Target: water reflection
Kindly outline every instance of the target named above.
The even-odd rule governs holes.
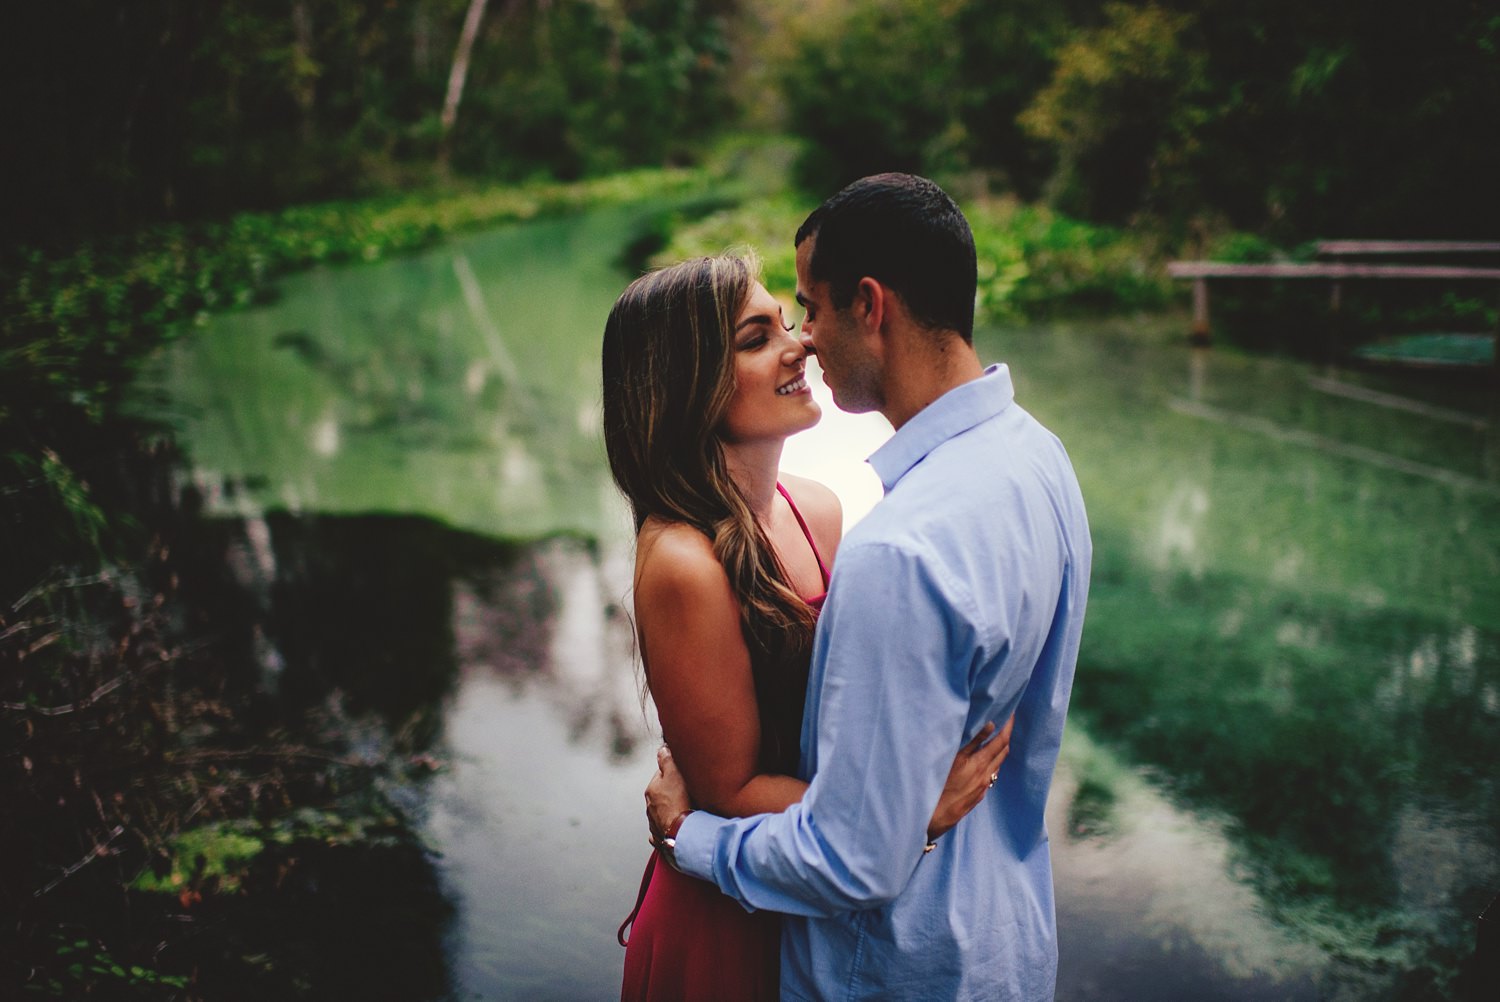
[[[165,418],[178,428],[204,479],[239,484],[253,507],[325,512],[401,512],[425,515],[502,538],[536,538],[561,531],[601,535],[613,515],[598,504],[606,478],[594,423],[585,424],[598,399],[596,341],[620,280],[614,264],[615,250],[664,209],[635,206],[574,220],[544,222],[464,240],[424,256],[360,268],[319,270],[287,279],[276,304],[212,318],[186,339],[168,346],[143,375],[139,396],[152,418]],[[210,514],[237,514],[214,506],[216,491],[208,504]]]
[[[1070,724],[1048,813],[1057,880],[1060,956],[1059,999],[1211,998],[1300,1000],[1318,998],[1317,980],[1326,960],[1321,952],[1271,920],[1255,893],[1240,880],[1224,817],[1183,811],[1111,753]]]

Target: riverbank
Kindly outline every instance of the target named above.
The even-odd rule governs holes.
[[[234,526],[202,521],[176,485],[176,456],[159,444],[115,442],[114,463],[136,492],[129,517],[148,539],[143,549],[88,573],[64,566],[0,610],[0,723],[6,736],[4,821],[0,823],[0,909],[5,917],[2,979],[13,989],[59,998],[300,998],[335,985],[378,990],[356,958],[368,948],[408,957],[403,976],[411,998],[438,997],[445,985],[441,933],[448,911],[424,848],[394,793],[438,766],[419,749],[361,729],[339,698],[285,699],[266,683],[263,607],[232,573],[244,543]]]
[[[268,594],[255,594],[235,567],[256,560],[255,541],[240,528],[201,519],[200,491],[180,479],[180,459],[164,430],[123,414],[121,404],[141,358],[207,317],[273,299],[277,278],[326,262],[377,262],[475,229],[652,199],[681,207],[721,196],[725,181],[704,170],[639,171],[583,183],[464,189],[250,214],[193,227],[163,227],[58,254],[13,249],[3,260],[4,327],[0,334],[0,512],[7,526],[5,560],[0,565],[0,724],[11,739],[3,776],[8,810],[0,830],[6,983],[55,997],[327,997],[329,991],[372,997],[393,988],[361,980],[363,950],[412,954],[402,998],[439,997],[446,989],[442,939],[447,908],[426,851],[401,805],[400,790],[440,765],[425,752],[432,732],[368,724],[368,706],[350,714],[328,685],[301,693],[278,692]],[[351,900],[374,893],[398,904],[353,908]]]

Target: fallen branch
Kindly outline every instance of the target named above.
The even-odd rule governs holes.
[[[44,716],[53,717],[75,712],[88,708],[129,680],[133,673],[127,672],[106,682],[81,699],[72,703],[49,707],[34,706],[24,703],[0,701],[0,708],[17,711],[31,712]]]
[[[352,768],[377,768],[377,763],[336,756],[300,747],[286,747],[273,749],[213,750],[201,750],[165,756],[165,762],[173,765],[232,760],[241,760],[262,758],[301,759],[325,762]]]
[[[56,582],[42,581],[21,596],[11,607],[12,613],[17,612],[36,598],[48,591],[87,586],[108,582],[111,578],[105,572],[97,575],[72,578]]]
[[[12,636],[18,633],[30,631],[35,628],[38,624],[30,620],[23,620],[0,632],[0,642],[7,640]]]
[[[61,639],[62,635],[62,631],[55,631],[40,638],[29,646],[25,651],[24,656],[28,657],[49,646]]]
[[[106,854],[110,844],[124,832],[124,827],[116,824],[103,843],[97,844],[82,858],[74,864],[64,868],[60,875],[44,887],[34,893],[34,897],[41,897],[52,890],[68,878],[98,857]]]

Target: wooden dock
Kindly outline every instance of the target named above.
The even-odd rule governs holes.
[[[1446,264],[1416,264],[1352,263],[1345,261],[1241,263],[1203,261],[1173,261],[1166,267],[1171,278],[1193,280],[1193,318],[1191,336],[1196,343],[1208,343],[1210,334],[1208,281],[1213,280],[1322,280],[1330,282],[1330,311],[1337,313],[1341,305],[1343,281],[1356,280],[1494,281],[1500,284],[1500,267],[1482,267]],[[1372,241],[1330,240],[1317,243],[1318,254],[1329,257],[1373,257],[1440,255],[1447,256],[1490,255],[1500,257],[1500,242],[1460,241]]]
[[[1472,255],[1491,255],[1500,257],[1500,242],[1466,241],[1410,241],[1388,240],[1325,240],[1316,243],[1316,254],[1321,257],[1375,256]]]

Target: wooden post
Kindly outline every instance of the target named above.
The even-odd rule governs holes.
[[[1472,999],[1495,998],[1500,989],[1500,895],[1497,895],[1479,917],[1473,968],[1474,977]]]
[[[1342,296],[1342,281],[1335,279],[1330,285],[1329,311],[1330,311],[1327,343],[1328,363],[1330,369],[1336,367],[1340,359],[1342,344],[1342,318],[1341,314]]]
[[[1496,387],[1500,389],[1500,295],[1497,295],[1496,300],[1497,322],[1493,337],[1491,374],[1492,380]],[[1496,426],[1492,425],[1492,429],[1500,431]],[[1497,286],[1497,292],[1500,292],[1500,286]]]
[[[1208,359],[1209,353],[1206,345],[1194,345],[1190,350],[1190,356],[1188,390],[1188,399],[1195,403],[1202,402],[1203,398],[1208,370]]]
[[[1190,338],[1191,342],[1198,345],[1208,345],[1211,339],[1209,319],[1209,302],[1207,282],[1203,276],[1194,278],[1193,289],[1193,317]]]

